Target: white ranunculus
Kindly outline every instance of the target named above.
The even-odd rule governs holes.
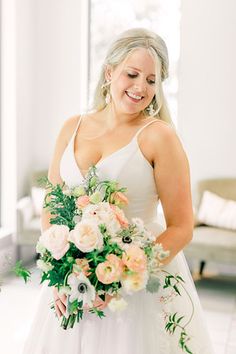
[[[126,301],[122,298],[114,298],[116,297],[112,298],[108,304],[109,309],[113,312],[119,312],[124,310],[127,306],[128,305]]]
[[[73,230],[70,231],[69,240],[70,241],[74,243],[78,249],[85,253],[86,252],[90,252],[96,249],[97,249],[101,250],[103,246],[103,236],[97,224],[94,222],[90,220],[85,220],[78,223]]]
[[[42,255],[46,252],[46,248],[38,241],[36,245],[36,252],[40,254],[41,255]]]
[[[81,272],[78,276],[73,273],[68,276],[67,282],[71,289],[69,297],[70,302],[72,302],[77,299],[79,301],[77,302],[83,301],[83,306],[87,305],[90,307],[94,306],[93,305],[92,301],[94,301],[96,296],[96,292],[94,287],[86,276]]]
[[[112,236],[116,234],[121,228],[120,224],[118,221],[114,212],[111,208],[108,202],[103,202],[93,205],[89,205],[84,208],[83,213],[82,220],[93,220],[98,224],[105,224],[108,233]]]
[[[47,272],[53,269],[54,268],[52,264],[44,262],[44,261],[39,259],[36,263],[38,268],[45,272]]]

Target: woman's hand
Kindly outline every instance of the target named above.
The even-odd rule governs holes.
[[[55,308],[56,313],[59,319],[60,319],[61,316],[65,315],[66,311],[67,297],[66,295],[60,295],[57,288],[55,287],[53,287],[53,293]]]
[[[97,294],[96,297],[93,303],[94,307],[95,307],[100,310],[102,310],[107,307],[108,303],[109,303],[113,296],[106,294],[105,297],[105,301],[103,301]]]

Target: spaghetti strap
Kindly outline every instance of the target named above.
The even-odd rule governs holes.
[[[134,139],[138,137],[138,136],[142,131],[144,129],[151,124],[155,122],[159,122],[163,123],[168,126],[170,127],[172,126],[168,123],[160,119],[157,118],[149,122],[138,130],[134,137]]]
[[[75,137],[76,136],[78,129],[82,120],[83,114],[81,114],[78,120],[75,131],[74,132]]]
[[[154,120],[149,122],[138,130],[134,137],[135,138],[139,137],[138,136],[143,130],[144,129],[151,124],[158,121],[157,119]]]

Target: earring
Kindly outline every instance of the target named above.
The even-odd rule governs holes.
[[[103,95],[106,91],[105,100],[106,105],[108,105],[111,101],[110,87],[107,85],[109,85],[107,81],[106,83],[104,83],[101,87],[102,91],[103,89]]]
[[[106,96],[105,97],[105,101],[107,105],[111,102],[111,96],[110,92],[107,92]]]
[[[153,116],[155,112],[154,107],[152,103],[151,102],[147,108],[147,112],[148,111],[150,116]]]

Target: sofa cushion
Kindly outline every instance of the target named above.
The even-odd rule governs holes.
[[[192,243],[196,244],[200,244],[204,246],[217,246],[221,248],[228,248],[232,250],[234,249],[236,253],[236,232],[232,230],[222,229],[215,227],[203,226],[199,226],[195,228],[194,229],[193,234],[193,238],[191,242]]]
[[[216,194],[206,190],[203,194],[202,198],[198,212],[197,219],[202,223],[211,226],[228,229],[236,230],[236,201],[225,199],[221,197]]]
[[[199,226],[194,228],[193,237],[192,241],[184,248],[184,253],[189,260],[193,259],[201,261],[203,260],[208,261],[212,261],[225,263],[236,264],[236,231],[229,230],[223,229],[207,226]]]

